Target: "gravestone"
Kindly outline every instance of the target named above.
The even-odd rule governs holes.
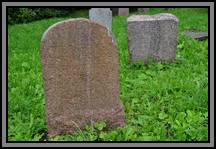
[[[118,8],[118,15],[121,16],[127,16],[129,13],[129,8]]]
[[[111,12],[110,8],[91,8],[89,11],[89,19],[93,21],[95,21],[103,25],[109,29],[111,32],[112,28],[112,10]]]
[[[138,11],[141,12],[147,12],[151,9],[147,8],[138,8]]]
[[[46,101],[46,117],[48,129],[48,138],[51,138],[55,136],[72,132],[79,129],[85,129],[85,123],[90,125],[91,121],[96,122],[102,121],[106,122],[107,126],[106,128],[111,128],[125,125],[124,108],[119,96],[118,65],[118,53],[117,46],[111,35],[109,30],[101,24],[82,18],[77,18],[59,22],[49,27],[42,37],[41,50],[42,73],[44,85],[44,90]]]
[[[184,33],[184,34],[197,40],[203,41],[202,40],[208,39],[208,32],[204,32],[197,30],[186,30],[182,32]]]
[[[143,61],[147,63],[150,57],[153,61],[173,61],[176,55],[177,40],[178,22],[178,18],[175,16],[171,14],[167,13],[159,13],[161,14],[151,15],[134,15],[128,18],[127,21],[127,27],[128,45],[130,56],[130,62],[139,61]]]

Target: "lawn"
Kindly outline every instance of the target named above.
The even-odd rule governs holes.
[[[102,122],[86,126],[86,131],[77,131],[74,135],[58,136],[49,140],[88,141],[207,141],[208,139],[208,40],[202,41],[198,41],[183,35],[181,31],[191,29],[197,29],[203,31],[208,31],[208,9],[198,8],[178,8],[174,10],[166,10],[162,8],[152,8],[147,14],[155,14],[163,12],[171,13],[175,15],[179,18],[178,41],[176,60],[172,63],[164,62],[157,62],[146,65],[142,62],[129,63],[129,56],[127,44],[126,25],[127,16],[113,16],[113,31],[118,45],[119,63],[120,97],[124,105],[125,110],[126,126],[106,131],[102,130],[105,124]],[[43,34],[48,27],[59,21],[65,20],[74,17],[88,18],[88,11],[77,11],[71,17],[63,18],[55,18],[32,22],[27,24],[21,24],[8,27],[8,141],[38,141],[44,134],[47,130],[45,114],[45,104],[40,57],[40,43]],[[135,11],[129,15],[135,14]]]

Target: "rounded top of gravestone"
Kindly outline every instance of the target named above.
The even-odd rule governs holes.
[[[178,22],[178,18],[174,15],[169,13],[159,13],[161,14],[151,15],[136,15],[130,16],[127,20],[127,22],[131,22],[144,21],[150,21],[165,20],[173,20],[177,22]]]
[[[52,31],[57,30],[58,30],[59,27],[64,26],[68,26],[68,24],[75,22],[84,22],[82,23],[86,22],[90,22],[96,25],[97,26],[99,26],[106,29],[108,33],[108,35],[112,37],[112,39],[113,43],[117,45],[115,38],[112,32],[107,28],[99,23],[96,22],[89,19],[83,18],[74,18],[72,19],[66,20],[58,22],[50,26],[44,33],[41,40],[42,41],[45,39],[48,33],[52,33]]]

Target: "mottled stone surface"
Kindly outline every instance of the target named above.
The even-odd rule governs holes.
[[[127,16],[129,13],[129,8],[118,8],[118,15],[121,16]]]
[[[197,40],[201,40],[199,41],[204,40],[208,38],[208,32],[204,32],[196,30],[187,30],[183,31],[183,33]]]
[[[147,12],[151,9],[147,8],[138,8],[138,11],[141,12]]]
[[[91,8],[89,11],[89,19],[93,21],[97,22],[103,25],[109,29],[110,30],[112,30],[112,10],[111,12],[110,8]]]
[[[125,125],[124,110],[123,105],[120,99],[119,94],[118,67],[118,52],[116,43],[113,40],[107,28],[98,23],[82,18],[77,18],[56,23],[54,25],[47,29],[42,38],[41,49],[41,54],[42,72],[46,102],[46,117],[48,129],[48,137],[50,138],[59,135],[78,130],[77,126],[81,129],[85,129],[85,123],[90,124],[91,119],[93,122],[103,121],[107,123],[107,128],[111,128]]]
[[[153,61],[171,61],[175,59],[176,53],[177,41],[178,19],[177,17],[171,14],[167,13],[159,13],[161,14],[151,15],[134,15],[128,18],[127,21],[127,29],[128,45],[130,56],[130,60],[131,62],[138,61],[144,61],[147,63],[149,58],[152,58]]]

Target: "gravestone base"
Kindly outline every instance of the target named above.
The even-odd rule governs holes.
[[[104,130],[111,129],[116,127],[123,126],[125,125],[124,110],[123,104],[121,102],[120,105],[114,108],[110,109],[100,109],[88,110],[77,112],[74,111],[66,115],[62,115],[57,117],[55,116],[47,116],[47,120],[49,121],[48,125],[48,129],[49,135],[48,133],[48,138],[52,138],[58,135],[62,135],[69,134],[75,132],[79,130],[85,130],[86,126],[86,124],[90,126],[91,126],[92,122],[94,123],[102,121],[106,123],[106,128],[105,126]],[[54,119],[52,118],[55,117]]]

